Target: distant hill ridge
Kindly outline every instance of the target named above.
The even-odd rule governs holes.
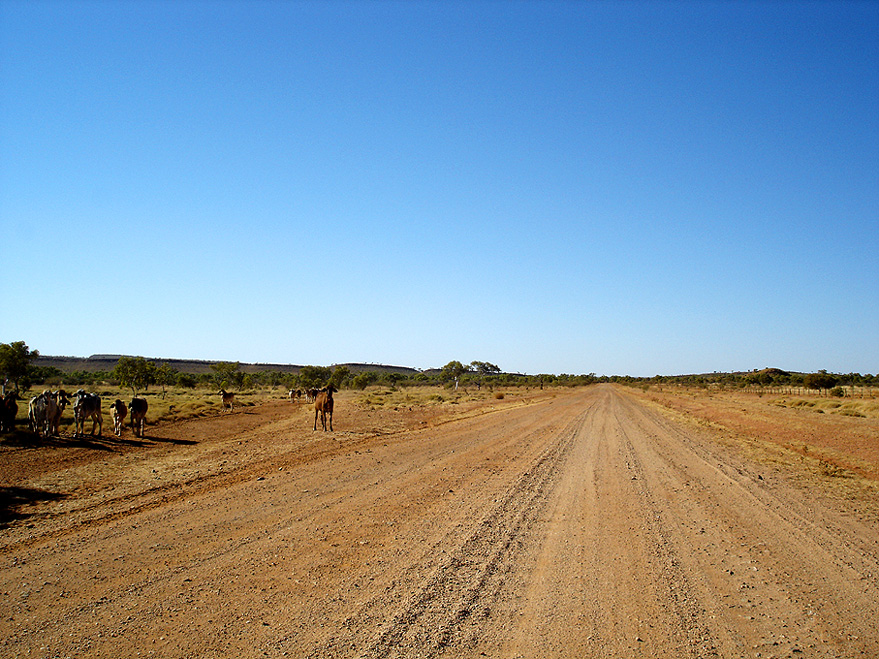
[[[40,355],[35,361],[35,365],[41,367],[54,367],[65,373],[82,371],[87,372],[112,371],[120,358],[126,355],[97,354],[89,357],[53,356]],[[222,361],[168,359],[147,357],[147,361],[159,365],[166,363],[175,370],[184,373],[199,374],[211,372],[211,365]],[[407,374],[417,374],[419,369],[407,367],[376,364],[354,363],[334,364],[329,367],[346,366],[353,373],[369,371],[378,372],[397,372]],[[241,371],[245,373],[254,373],[268,371],[298,373],[302,365],[287,364],[249,363],[240,362]]]

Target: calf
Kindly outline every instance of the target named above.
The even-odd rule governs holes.
[[[316,395],[314,404],[315,414],[314,429],[316,432],[318,416],[320,414],[323,432],[327,430],[327,414],[329,417],[329,431],[333,431],[332,425],[333,407],[334,406],[333,393],[338,391],[332,384],[320,390]]]
[[[133,398],[129,406],[131,417],[131,426],[135,436],[143,438],[144,434],[145,417],[147,412],[148,406],[146,399],[140,398]]]
[[[127,414],[127,407],[125,403],[119,399],[116,399],[116,401],[110,405],[114,423],[114,432],[117,436],[121,436],[124,420]]]
[[[101,437],[102,431],[102,423],[101,400],[99,395],[85,392],[81,389],[75,393],[76,401],[74,405],[75,425],[75,437],[84,436],[84,424],[87,418],[91,418],[93,423],[91,431],[93,437],[97,426],[98,431],[97,436]]]
[[[225,412],[226,407],[228,406],[230,412],[234,411],[234,400],[235,394],[227,392],[222,388],[219,392],[222,398],[222,408]]]

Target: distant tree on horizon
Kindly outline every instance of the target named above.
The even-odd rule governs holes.
[[[350,377],[350,370],[348,366],[342,365],[338,365],[334,370],[327,384],[333,384],[336,389],[341,389]]]
[[[454,360],[448,363],[442,368],[440,376],[443,382],[457,381],[459,377],[468,372],[468,367],[463,365],[460,361]]]
[[[0,388],[5,395],[7,382],[11,381],[17,389],[29,388],[30,384],[29,375],[31,364],[40,354],[37,350],[30,351],[25,341],[17,341],[9,344],[0,343]]]
[[[470,365],[471,370],[481,375],[493,375],[501,373],[501,369],[492,363],[480,361],[473,361]]]
[[[240,370],[240,362],[219,362],[209,365],[213,373],[211,377],[212,383],[219,389],[225,389],[226,387],[241,386],[243,379],[243,375]]]
[[[179,372],[168,364],[167,362],[163,362],[161,366],[155,367],[155,380],[162,388],[162,397],[164,400],[166,393],[166,387],[173,385],[177,382]]]
[[[149,384],[156,382],[156,366],[141,356],[135,357],[130,357],[124,356],[119,358],[112,374],[119,382],[123,386],[132,388],[134,396],[137,396],[139,388],[147,391]]]
[[[810,389],[821,390],[826,390],[831,389],[839,384],[839,378],[822,369],[817,373],[807,374],[805,377],[803,382],[806,387]]]
[[[328,367],[316,366],[302,366],[299,373],[300,384],[307,389],[324,387],[329,381],[333,374],[332,370]]]

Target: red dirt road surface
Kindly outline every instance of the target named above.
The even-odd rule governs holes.
[[[312,415],[303,407],[280,401],[217,417],[149,427],[144,442],[132,439],[2,449],[5,527],[0,530],[0,657],[307,657],[311,658],[446,657],[546,658],[555,657],[879,657],[879,537],[874,490],[852,501],[829,494],[824,481],[790,477],[787,466],[761,462],[710,427],[701,428],[638,394],[606,385],[475,404],[442,418],[423,409],[370,411],[357,406],[348,392],[337,395],[334,433],[311,432]]]

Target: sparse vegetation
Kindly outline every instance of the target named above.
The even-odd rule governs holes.
[[[193,390],[202,387],[240,391],[256,391],[266,387],[278,387],[288,389],[321,387],[331,382],[340,390],[354,389],[366,392],[373,387],[407,390],[423,387],[442,387],[453,394],[431,394],[454,401],[455,394],[504,389],[508,391],[592,385],[598,383],[616,383],[639,388],[643,391],[677,388],[711,392],[736,391],[768,396],[779,395],[808,399],[851,401],[855,399],[872,400],[879,398],[879,375],[853,373],[835,374],[822,370],[815,373],[795,373],[773,368],[743,372],[643,377],[584,374],[546,374],[528,375],[502,372],[498,366],[489,362],[476,360],[468,364],[454,359],[441,368],[422,371],[416,369],[372,364],[346,364],[331,366],[297,366],[246,364],[235,362],[189,362],[100,355],[90,358],[41,357],[35,349],[24,375],[19,374],[22,389],[44,384],[54,388],[82,386],[86,388],[126,385],[136,390],[145,389],[151,384],[160,384],[165,391],[170,387]],[[135,360],[141,372],[139,384],[134,384],[119,366]],[[817,406],[815,412],[830,412],[831,407]],[[855,408],[855,412],[871,417],[871,412]]]
[[[443,404],[453,404],[487,399],[491,392],[472,389],[465,391],[439,393],[436,386],[418,386],[402,388],[391,388],[380,386],[373,389],[369,388],[356,398],[357,403],[370,409],[387,408],[406,408],[420,406],[433,406]],[[503,393],[499,397],[503,399]],[[499,398],[496,393],[495,398]]]
[[[809,410],[819,413],[839,414],[846,416],[868,418],[879,418],[879,399],[854,399],[850,398],[845,402],[819,397],[814,399],[806,399],[802,398],[790,399],[775,399],[772,404],[781,407]]]
[[[712,430],[717,440],[744,451],[756,462],[788,467],[805,468],[805,472],[831,480],[841,488],[845,482],[852,485],[845,492],[853,497],[863,487],[879,492],[879,457],[875,440],[877,427],[870,421],[879,417],[879,400],[868,398],[832,398],[816,393],[806,397],[763,399],[747,391],[714,392],[691,388],[667,387],[662,391],[652,390],[645,394],[638,390],[636,395],[647,399],[668,411],[678,419]]]

